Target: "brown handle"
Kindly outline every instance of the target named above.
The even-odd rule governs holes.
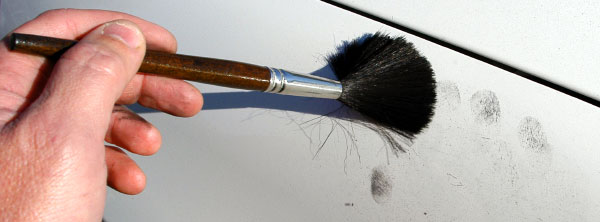
[[[239,62],[209,58],[190,56],[147,50],[145,57],[139,71],[145,73],[149,73],[174,78],[195,81],[210,84],[228,87],[243,89],[264,91],[268,88],[270,80],[270,72],[268,68]],[[10,49],[16,51],[27,53],[39,54],[44,56],[57,58],[69,48],[76,44],[77,41],[25,34],[13,33],[10,39]]]

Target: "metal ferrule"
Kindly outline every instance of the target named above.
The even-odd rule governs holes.
[[[310,75],[294,73],[285,70],[272,68],[269,67],[271,75],[270,85],[265,92],[298,96],[319,98],[338,99],[342,92],[342,86],[340,82],[321,77]]]

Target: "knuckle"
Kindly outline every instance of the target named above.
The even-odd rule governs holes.
[[[125,63],[120,54],[109,48],[98,44],[82,43],[80,44],[75,52],[65,54],[62,59],[69,61],[80,68],[78,69],[88,75],[100,77],[106,77],[113,78],[118,76],[125,71]]]
[[[53,9],[43,12],[37,16],[34,20],[40,21],[46,24],[63,24],[54,29],[47,31],[42,32],[51,32],[46,34],[58,35],[64,37],[69,36],[74,37],[80,33],[80,31],[75,23],[77,22],[71,17],[74,11],[78,11],[77,9],[65,8],[61,8],[57,9]]]
[[[42,18],[55,17],[59,17],[64,16],[67,12],[68,9],[64,8],[59,8],[61,9],[53,9],[45,11],[38,15],[37,18]]]

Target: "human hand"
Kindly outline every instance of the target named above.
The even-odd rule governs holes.
[[[135,75],[142,61],[146,48],[171,52],[176,52],[176,40],[168,31],[156,25],[130,15],[110,11],[62,9],[46,12],[13,31],[69,39],[80,39],[79,43],[69,50],[54,64],[42,57],[9,51],[6,42],[0,48],[0,221],[60,220],[65,221],[101,220],[105,203],[106,185],[126,194],[137,194],[145,188],[145,176],[137,164],[119,148],[104,145],[104,141],[117,145],[133,153],[144,155],[154,154],[160,148],[161,138],[158,129],[121,105],[136,103],[178,116],[191,116],[197,113],[202,105],[202,97],[198,90],[184,81],[149,75]]]

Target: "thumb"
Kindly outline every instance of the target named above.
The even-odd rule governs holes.
[[[142,33],[135,23],[125,20],[116,20],[104,24],[93,30],[79,42],[66,52],[62,56],[57,62],[45,88],[38,100],[30,108],[35,109],[36,116],[41,117],[50,122],[54,122],[50,128],[57,128],[57,123],[63,131],[67,128],[78,130],[82,129],[95,131],[94,135],[103,139],[109,124],[110,114],[115,102],[139,68],[145,53],[146,44]]]

